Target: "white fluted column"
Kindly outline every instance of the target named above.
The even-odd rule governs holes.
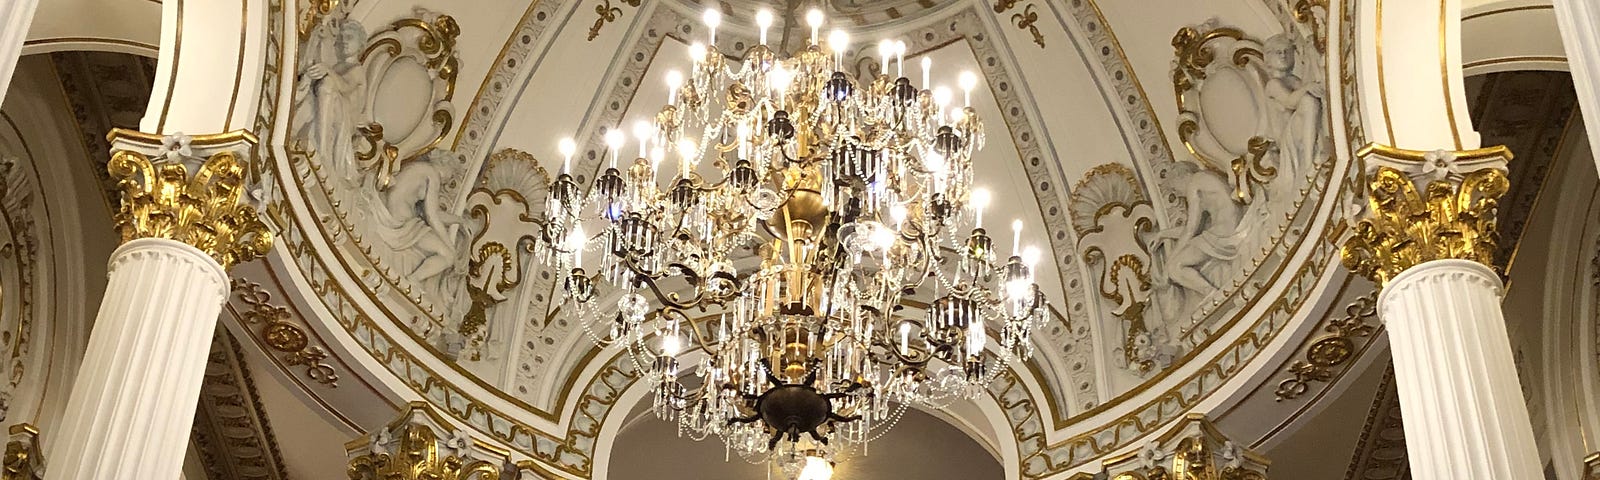
[[[1485,265],[1469,260],[1446,259],[1429,261],[1402,271],[1385,286],[1378,300],[1379,313],[1388,330],[1404,424],[1412,476],[1419,479],[1542,479],[1540,462],[1501,309],[1502,283],[1497,275]]]
[[[1600,145],[1600,36],[1595,35],[1600,29],[1600,4],[1592,0],[1552,0],[1567,57],[1567,61],[1572,77],[1591,145]],[[1597,168],[1600,168],[1600,157],[1596,157]]]
[[[245,132],[192,137],[177,135],[164,137],[119,130],[112,132],[113,154],[107,169],[121,190],[121,203],[113,218],[124,244],[113,253],[108,270],[109,282],[58,431],[49,432],[51,439],[46,480],[127,479],[171,480],[180,477],[215,324],[228,291],[227,266],[259,256],[270,246],[271,238],[253,208],[239,203],[244,191],[243,167],[256,138]]]
[[[175,479],[180,475],[210,343],[227,289],[228,276],[217,261],[193,246],[170,239],[148,238],[130,241],[115,251],[109,265],[109,283],[59,432],[55,432],[47,479],[107,479],[116,478]]]
[[[1509,187],[1505,166],[1512,154],[1502,147],[1463,151],[1422,152],[1372,145],[1359,152],[1368,168],[1365,213],[1353,226],[1341,249],[1344,265],[1382,286],[1377,309],[1389,332],[1397,388],[1404,413],[1404,428],[1412,476],[1422,480],[1486,480],[1542,478],[1540,463],[1501,308],[1503,283],[1491,268],[1497,249],[1497,203]]]
[[[8,0],[0,3],[0,100],[4,99],[36,9],[38,0]]]

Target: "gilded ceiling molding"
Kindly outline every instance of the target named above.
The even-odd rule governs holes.
[[[1170,431],[1148,443],[1141,450],[1104,460],[1105,475],[1112,480],[1266,480],[1270,461],[1261,454],[1237,444],[1219,431],[1204,414],[1191,413]]]
[[[1380,480],[1410,479],[1401,409],[1398,394],[1394,384],[1394,374],[1392,366],[1387,366],[1381,384],[1366,417],[1364,426],[1345,476],[1349,479]]]
[[[1359,155],[1367,167],[1365,215],[1353,224],[1351,234],[1344,242],[1341,253],[1345,267],[1381,285],[1408,268],[1433,260],[1458,259],[1474,261],[1493,268],[1498,239],[1497,223],[1498,203],[1508,188],[1506,163],[1513,157],[1504,146],[1457,152],[1443,150],[1422,152],[1371,144],[1361,150]]]
[[[613,6],[612,0],[597,0],[595,10],[598,17],[588,31],[587,40],[592,41],[598,37],[603,26],[619,19],[623,12],[620,7]],[[632,7],[639,7],[642,0],[619,0],[619,2]]]
[[[525,320],[517,317],[522,312],[520,308],[495,308],[510,300],[517,299],[513,306],[525,304],[525,292],[519,288],[532,271],[533,244],[542,240],[543,225],[533,220],[540,217],[546,206],[542,199],[548,198],[549,175],[531,154],[513,149],[503,149],[492,156],[478,185],[467,199],[468,216],[482,225],[471,239],[467,289],[473,300],[473,306],[459,327],[459,332],[465,339],[464,356],[479,360],[487,342],[494,344],[490,351],[497,353],[513,348]],[[548,292],[550,281],[532,287]]]
[[[29,424],[17,424],[10,427],[9,431],[10,439],[7,444],[0,472],[0,480],[39,480],[43,478],[45,463],[43,452],[38,439],[40,433],[37,428]]]
[[[1312,342],[1304,355],[1304,359],[1295,361],[1285,369],[1292,377],[1280,381],[1274,392],[1276,401],[1298,399],[1310,390],[1312,382],[1330,382],[1334,376],[1334,369],[1350,361],[1362,350],[1358,344],[1359,339],[1371,337],[1382,327],[1377,321],[1376,303],[1378,292],[1374,291],[1346,305],[1344,317],[1329,320],[1322,328],[1327,334]]]
[[[209,480],[284,480],[288,478],[279,447],[255,386],[240,345],[226,329],[220,329],[213,337],[205,371],[205,378],[191,436]]]
[[[1095,166],[1072,190],[1069,203],[1074,227],[1080,237],[1079,248],[1086,266],[1100,271],[1097,281],[1099,295],[1115,304],[1110,313],[1122,321],[1121,359],[1124,367],[1144,377],[1169,366],[1174,356],[1157,342],[1145,317],[1154,285],[1150,274],[1153,260],[1149,251],[1138,237],[1156,230],[1154,208],[1139,185],[1135,172],[1119,162]]]
[[[271,349],[282,355],[282,361],[286,366],[304,367],[303,374],[309,379],[332,388],[338,388],[339,372],[327,361],[329,354],[326,346],[314,344],[305,321],[291,314],[288,308],[273,304],[271,294],[263,289],[259,283],[240,278],[231,279],[232,298],[247,308],[238,311],[238,319]]]
[[[1041,48],[1045,47],[1044,37],[1037,25],[1040,16],[1035,10],[1036,4],[1031,2],[1023,6],[1022,10],[1014,14],[1010,17],[1011,24],[1019,29],[1027,31],[1031,36],[1035,44]],[[996,14],[1003,14],[1015,8],[1021,2],[1017,0],[1000,0],[994,4],[993,9]]]
[[[271,248],[272,238],[255,207],[243,202],[245,193],[244,168],[257,141],[253,134],[243,131],[193,137],[181,134],[160,136],[116,128],[108,136],[114,147],[108,170],[122,195],[120,204],[113,217],[123,242],[144,238],[164,238],[189,244],[208,254],[225,268],[263,255]]]
[[[40,390],[40,386],[29,386],[25,381],[37,385],[44,382],[32,372],[39,370],[39,359],[34,357],[40,346],[35,339],[37,316],[34,306],[40,253],[39,226],[35,216],[47,217],[36,208],[43,204],[34,175],[28,175],[23,170],[32,168],[38,159],[29,157],[27,164],[9,156],[0,156],[0,223],[0,284],[0,330],[7,333],[0,337],[0,364],[8,374],[5,383],[0,388],[0,422],[9,419],[14,404],[25,403],[24,396],[37,396],[23,390]]]
[[[500,480],[503,476],[509,480],[518,478],[517,468],[513,465],[508,452],[476,440],[468,432],[457,429],[439,415],[425,402],[412,402],[407,410],[393,422],[370,435],[359,438],[346,444],[345,448],[349,459],[347,473],[349,480]]]

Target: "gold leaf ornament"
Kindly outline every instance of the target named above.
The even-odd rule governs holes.
[[[1383,285],[1407,268],[1429,261],[1443,259],[1463,259],[1491,265],[1498,237],[1496,218],[1499,198],[1507,192],[1509,183],[1504,172],[1498,169],[1482,169],[1462,174],[1459,183],[1446,179],[1431,180],[1419,191],[1415,182],[1400,170],[1390,167],[1379,167],[1369,181],[1368,207],[1369,215],[1355,224],[1353,236],[1344,243],[1341,254],[1344,265],[1352,271]]]
[[[122,196],[122,202],[113,219],[123,242],[145,238],[164,238],[189,244],[207,253],[225,268],[263,256],[271,247],[273,237],[253,206],[240,203],[245,193],[244,164],[238,153],[231,151],[218,151],[203,159],[191,155],[188,138],[180,134],[166,137],[163,141],[166,154],[153,159],[145,154],[130,150],[117,150],[109,161],[108,170]]]

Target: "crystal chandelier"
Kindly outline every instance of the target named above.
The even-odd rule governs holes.
[[[868,442],[893,425],[907,406],[937,407],[978,396],[1000,371],[1031,356],[1031,334],[1046,321],[1044,298],[1032,275],[1039,251],[1019,244],[1021,222],[1014,222],[1010,250],[1004,251],[983,227],[988,191],[973,188],[973,155],[984,143],[983,126],[969,100],[978,78],[969,72],[959,76],[967,104],[955,108],[950,90],[929,87],[930,61],[924,57],[920,87],[903,76],[904,43],[880,43],[882,76],[861,80],[842,72],[847,35],[835,30],[824,44],[817,40],[824,14],[814,9],[806,15],[812,41],[788,59],[765,45],[772,12],[757,13],[762,40],[738,61],[698,42],[691,47],[692,73],[668,73],[669,101],[652,120],[636,126],[640,158],[619,166],[625,136],[615,128],[605,135],[611,163],[587,191],[570,174],[575,142],[562,141],[563,171],[551,185],[541,243],[542,259],[558,271],[569,307],[597,343],[625,349],[653,390],[655,414],[679,423],[680,433],[699,440],[714,435],[747,459],[786,458],[796,467]],[[704,17],[714,45],[720,14],[713,10]],[[663,168],[671,150],[676,159],[676,171]]]

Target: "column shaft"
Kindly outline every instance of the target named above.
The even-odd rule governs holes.
[[[1553,4],[1567,57],[1568,63],[1584,119],[1588,137],[1592,145],[1600,145],[1600,38],[1594,34],[1600,27],[1600,6],[1592,0],[1553,0]],[[1597,157],[1597,168],[1600,168],[1600,157]]]
[[[13,73],[17,63],[37,6],[38,0],[8,0],[0,3],[0,100],[4,99]]]
[[[179,479],[210,343],[227,290],[227,274],[211,256],[188,244],[168,239],[147,238],[128,241],[113,254],[109,267],[109,283],[59,431],[53,433],[47,480],[119,479]]]
[[[1502,284],[1497,275],[1483,264],[1467,260],[1445,259],[1426,262],[1402,271],[1385,286],[1379,298],[1379,311],[1388,329],[1402,408],[1409,461],[1413,475],[1419,479],[1532,479],[1543,478],[1526,405],[1523,399],[1501,307]]]

